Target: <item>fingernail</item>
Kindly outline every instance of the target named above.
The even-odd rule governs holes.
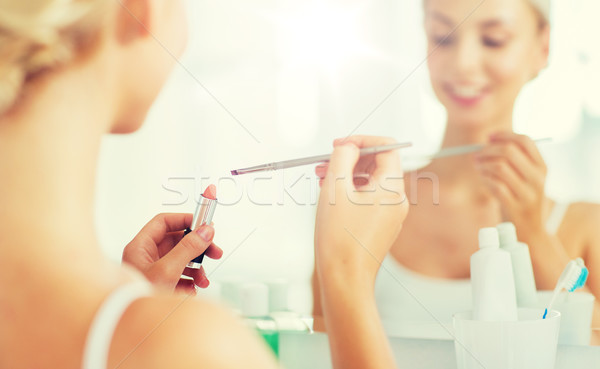
[[[199,236],[205,241],[208,242],[212,240],[214,233],[214,231],[212,227],[208,226],[203,226],[197,230],[196,231]]]

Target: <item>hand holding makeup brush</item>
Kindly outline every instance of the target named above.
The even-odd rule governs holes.
[[[403,174],[398,153],[391,151],[360,157],[359,148],[393,143],[392,139],[376,137],[357,136],[335,141],[333,154],[323,176],[315,229],[315,259],[316,273],[319,281],[324,320],[329,336],[333,364],[334,368],[395,368],[394,358],[378,315],[374,297],[374,286],[375,278],[383,260],[397,237],[408,211],[408,205],[404,191]]]
[[[337,263],[342,258],[355,258],[361,266],[360,270],[354,270],[354,275],[361,275],[373,281],[382,261],[398,234],[408,210],[408,204],[405,197],[403,175],[398,152],[391,151],[359,157],[359,148],[395,143],[391,138],[363,136],[354,136],[343,140],[335,140],[333,156],[322,179],[322,185],[317,215],[315,241],[317,261],[324,264]]]
[[[204,225],[183,237],[184,230],[192,225],[192,214],[164,213],[156,216],[148,223],[144,227],[124,249],[122,258],[123,262],[132,266],[140,271],[152,282],[157,285],[187,293],[195,293],[194,284],[199,287],[204,288],[208,287],[209,283],[203,268],[197,269],[185,268],[189,261],[203,253],[213,259],[219,259],[224,252],[212,242],[214,235],[214,228],[209,225]],[[193,280],[180,279],[182,274],[192,278]]]
[[[510,221],[516,225],[521,237],[525,235],[521,232],[543,232],[545,228],[544,221],[542,216],[544,203],[546,199],[544,190],[547,171],[546,165],[534,142],[529,137],[508,132],[502,132],[491,136],[489,144],[476,155],[477,167],[481,174],[484,182],[501,203],[503,216],[505,221]]]

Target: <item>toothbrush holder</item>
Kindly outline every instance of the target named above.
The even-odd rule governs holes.
[[[592,320],[595,297],[590,293],[581,291],[569,292],[564,291],[559,294],[553,305],[552,309],[561,312],[561,324],[559,336],[559,344],[566,345],[589,345],[591,338]],[[538,303],[536,307],[543,308],[549,304],[553,291],[538,291]]]
[[[555,365],[561,314],[554,310],[550,311],[546,319],[542,319],[544,309],[518,308],[518,321],[481,321],[473,320],[470,311],[455,314],[453,318],[455,334],[455,350],[458,369],[553,369]]]

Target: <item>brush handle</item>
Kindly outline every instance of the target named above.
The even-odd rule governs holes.
[[[562,287],[560,284],[555,287],[555,288],[551,299],[547,307],[547,310],[550,311],[552,307],[562,288]]]
[[[323,154],[325,155],[320,155],[303,158],[289,160],[278,162],[269,163],[251,167],[239,169],[231,171],[232,175],[238,175],[265,171],[278,170],[290,168],[305,165],[326,162],[330,160],[332,154]],[[405,148],[412,146],[412,143],[397,143],[394,144],[370,147],[360,149],[360,156],[368,155],[383,152]]]

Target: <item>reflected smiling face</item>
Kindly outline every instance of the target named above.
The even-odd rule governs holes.
[[[515,100],[523,85],[533,78],[546,66],[548,58],[549,30],[533,6],[526,0],[487,0],[478,7],[481,2],[477,0],[426,0],[425,9],[425,26],[428,42],[428,65],[433,88],[440,102],[446,107],[449,124],[483,125],[503,122],[511,118]]]

